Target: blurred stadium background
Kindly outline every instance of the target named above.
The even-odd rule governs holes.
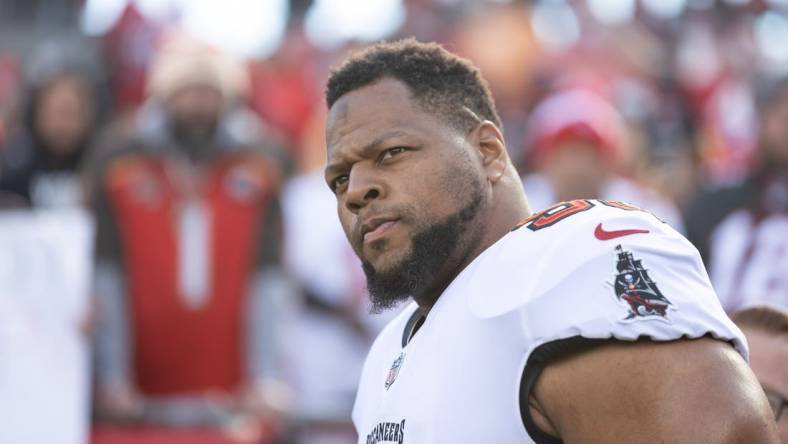
[[[377,40],[407,37],[438,41],[477,64],[489,82],[504,124],[507,147],[521,172],[533,211],[568,198],[599,197],[638,203],[686,234],[702,253],[727,311],[758,305],[788,307],[788,0],[367,0],[0,0],[0,443],[199,443],[355,443],[349,420],[356,380],[367,348],[390,314],[369,315],[360,268],[337,222],[333,197],[322,182],[324,105],[322,91],[329,69],[351,50]]]

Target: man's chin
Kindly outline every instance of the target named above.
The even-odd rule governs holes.
[[[396,306],[410,297],[413,289],[406,269],[407,255],[396,258],[392,257],[380,258],[374,264],[367,261],[362,261],[362,266],[367,279],[367,285],[373,313],[379,313]]]
[[[375,246],[367,247],[362,261],[368,264],[373,269],[375,273],[385,275],[395,272],[403,267],[403,264],[408,260],[411,253],[410,248],[397,248],[388,243],[377,247]]]

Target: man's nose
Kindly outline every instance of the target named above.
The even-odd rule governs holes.
[[[383,193],[383,187],[379,178],[373,172],[363,168],[354,168],[349,177],[345,204],[347,209],[356,215],[359,210],[369,203],[382,197]]]

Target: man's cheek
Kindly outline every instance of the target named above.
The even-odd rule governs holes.
[[[356,216],[346,210],[340,208],[338,212],[339,221],[347,238],[352,242],[353,235],[353,231],[356,225]],[[321,223],[321,221],[316,221],[317,225]]]

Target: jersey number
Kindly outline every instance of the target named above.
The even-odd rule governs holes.
[[[544,228],[549,227],[573,215],[590,209],[594,207],[596,202],[608,206],[625,210],[629,210],[644,211],[640,208],[620,201],[592,200],[581,199],[570,201],[562,202],[540,212],[534,214],[519,223],[513,230],[517,229],[524,226],[533,231],[537,231]]]

